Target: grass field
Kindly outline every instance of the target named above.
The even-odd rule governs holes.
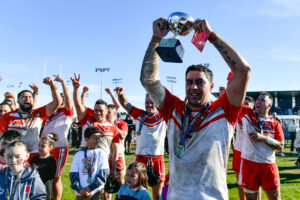
[[[300,200],[300,169],[295,167],[296,153],[289,153],[290,151],[288,147],[284,148],[285,157],[277,157],[276,162],[278,166],[280,174],[281,186],[281,195],[283,200]],[[75,195],[74,191],[70,188],[69,173],[70,168],[74,154],[76,153],[76,149],[70,149],[70,154],[62,176],[63,188],[63,194],[62,199],[65,200],[75,199]],[[239,200],[238,195],[236,178],[234,173],[231,169],[232,154],[231,153],[228,164],[227,179],[227,183],[229,191],[229,200]],[[134,154],[129,154],[131,155],[126,155],[126,162],[127,166],[134,161]],[[169,160],[168,154],[165,157],[166,173],[168,172]],[[267,199],[266,195],[262,191],[262,200]],[[151,189],[150,187],[149,192],[151,196]],[[114,194],[112,200],[115,196]]]

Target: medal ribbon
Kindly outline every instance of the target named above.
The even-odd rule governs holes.
[[[92,172],[93,164],[95,160],[95,157],[96,151],[94,148],[93,153],[91,159],[90,165],[87,167],[88,175],[88,179],[91,179],[92,177]],[[84,149],[84,154],[86,162],[88,162],[87,155],[87,148]]]
[[[22,122],[23,130],[27,131],[25,130],[27,130],[28,123],[29,125],[29,121],[31,118],[31,112],[28,113],[26,122],[24,122],[24,119],[22,114],[20,114],[22,113],[18,111],[18,114]]]
[[[9,189],[10,187],[7,186],[6,189],[6,196],[7,200],[10,200],[10,196],[14,194],[16,189],[16,187],[21,178],[24,171],[24,169],[23,169],[18,173],[16,178],[15,179],[13,175],[12,178],[14,179],[14,183],[11,189],[11,193],[10,194]],[[7,177],[8,169],[7,167],[6,169],[6,173],[5,173]]]
[[[146,110],[141,117],[141,120],[139,124],[139,128],[138,131],[141,131],[142,129],[142,127],[146,119],[148,118],[146,114]]]
[[[189,120],[191,113],[191,112],[190,108],[186,106],[186,113],[185,113],[183,125],[182,130],[180,136],[180,140],[179,145],[185,146],[185,140],[190,132],[194,132],[198,127],[192,130],[192,128],[196,123],[202,116],[204,112],[205,112],[207,108],[210,104],[209,102],[201,111],[197,113],[197,114],[191,122],[189,125]]]
[[[263,134],[263,126],[265,122],[266,121],[261,121],[260,118],[256,112],[255,112],[258,122],[258,123],[260,130],[261,134]]]

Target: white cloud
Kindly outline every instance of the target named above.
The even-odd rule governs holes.
[[[271,17],[289,17],[300,16],[300,1],[298,0],[269,0],[271,5],[271,7],[269,8],[264,8],[259,10],[259,13],[266,16]]]

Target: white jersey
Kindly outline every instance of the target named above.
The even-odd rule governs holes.
[[[242,147],[244,142],[244,140],[247,135],[246,135],[243,127],[243,123],[242,119],[244,118],[240,117],[239,116],[237,123],[235,127],[235,134],[236,136],[234,146],[234,150],[241,152],[242,151]],[[242,110],[245,109],[243,105],[242,107]]]
[[[298,130],[296,134],[296,136],[294,144],[295,148],[300,148],[300,130]]]
[[[228,101],[226,93],[217,100],[207,107],[201,118],[195,123],[184,142],[185,150],[181,156],[176,156],[175,151],[179,144],[182,127],[186,113],[185,102],[173,95],[165,89],[164,107],[159,111],[168,124],[168,137],[170,157],[169,164],[169,185],[167,199],[177,200],[188,199],[203,199],[207,200],[218,199],[228,199],[228,193],[226,177],[227,177],[226,171],[234,125],[237,120],[241,107],[233,107]],[[189,119],[190,123],[194,118],[194,114],[201,111],[192,110],[192,114]]]
[[[133,107],[131,112],[130,115],[135,119],[136,129],[136,150],[135,154],[138,155],[163,155],[164,153],[164,138],[165,140],[167,126],[160,113],[158,112],[151,116],[150,117],[144,114],[146,112],[142,110],[135,107]],[[141,121],[144,121],[143,125],[141,128],[141,134],[139,134],[139,130]]]
[[[69,129],[72,123],[72,117],[74,114],[74,110],[72,106],[72,109],[69,111],[65,108],[62,109],[57,111],[50,116],[46,119],[44,128],[41,137],[46,137],[49,133],[53,133],[58,134],[58,141],[55,142],[55,148],[60,147],[68,147],[68,142],[67,137]]]
[[[240,114],[244,114],[243,121],[244,133],[246,136],[244,140],[241,157],[250,161],[258,163],[275,163],[275,153],[274,149],[273,149],[263,142],[255,142],[249,138],[249,132],[261,132],[258,119],[254,111],[250,108],[244,112]],[[278,140],[284,140],[284,136],[283,131],[280,124],[277,120],[272,117],[269,117],[264,119],[259,119],[262,124],[263,134],[268,135],[272,138]]]
[[[80,185],[81,188],[85,188],[91,184],[87,182],[88,178],[88,173],[87,168],[86,166],[91,164],[91,161],[93,160],[92,169],[90,170],[94,173],[92,173],[92,182],[94,182],[97,174],[99,174],[100,170],[107,169],[109,172],[108,156],[104,151],[98,148],[91,150],[87,150],[87,156],[85,159],[85,150],[81,150],[77,152],[74,156],[72,163],[71,170],[70,168],[70,173],[74,172],[78,172],[79,173]],[[105,186],[103,185],[96,189],[99,190],[101,189]],[[94,159],[92,159],[94,153],[95,151],[94,158]],[[76,192],[76,196],[80,194]]]

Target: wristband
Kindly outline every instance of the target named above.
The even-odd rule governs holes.
[[[33,94],[34,95],[38,95],[38,92],[34,91]]]
[[[49,86],[51,87],[51,90],[57,90],[57,89],[56,85]]]
[[[214,43],[215,42],[217,38],[217,34],[215,32],[211,32],[211,33],[208,38],[208,39],[210,43]]]
[[[268,144],[275,147],[278,146],[278,141],[270,137],[268,137],[267,140],[267,144]]]

